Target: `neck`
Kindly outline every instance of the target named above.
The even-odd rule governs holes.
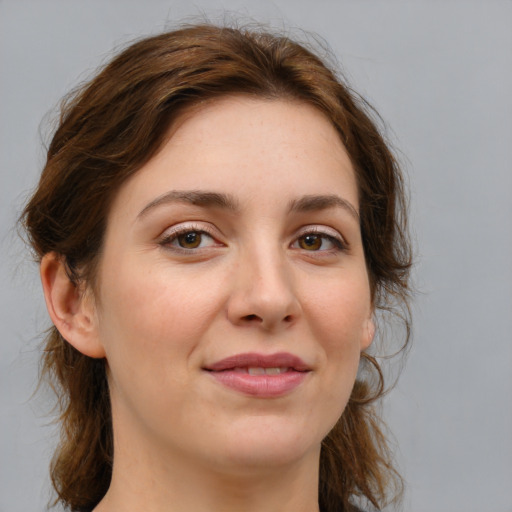
[[[131,443],[128,450],[116,442],[112,479],[109,491],[93,512],[112,512],[122,510],[126,512],[180,512],[184,510],[188,512],[240,512],[318,512],[318,473],[320,448],[298,460],[279,465],[267,466],[256,465],[252,467],[234,465],[230,468],[209,466],[178,453],[165,454],[163,450],[155,450],[148,446],[135,446]]]
[[[114,465],[111,485],[105,497],[94,512],[112,512],[120,510],[127,512],[176,512],[185,510],[189,512],[203,512],[207,510],[213,512],[291,512],[318,512],[318,463],[313,465],[300,463],[272,469],[256,469],[240,468],[240,472],[232,471],[217,471],[181,461],[168,464],[155,463],[148,466],[141,464],[140,459],[134,464],[117,460]]]

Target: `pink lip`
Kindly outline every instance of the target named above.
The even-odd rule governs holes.
[[[301,358],[288,353],[278,353],[270,355],[266,355],[255,353],[246,353],[229,357],[216,362],[204,368],[212,377],[225,386],[248,395],[264,398],[279,397],[290,392],[302,383],[306,378],[311,369]],[[246,372],[248,367],[267,368],[286,368],[285,372],[274,375],[252,375]]]

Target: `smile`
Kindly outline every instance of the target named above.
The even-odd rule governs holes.
[[[238,373],[247,373],[251,375],[276,375],[287,372],[290,369],[287,367],[276,367],[272,368],[254,367],[237,367],[232,370]]]
[[[291,392],[301,384],[307,377],[311,369],[306,363],[296,356],[286,353],[279,353],[271,355],[265,355],[253,353],[247,353],[226,358],[204,368],[216,381],[226,387],[246,395],[261,398],[270,398],[283,396]]]

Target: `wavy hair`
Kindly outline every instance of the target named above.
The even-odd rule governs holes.
[[[403,179],[396,161],[377,125],[375,112],[311,50],[285,36],[258,30],[197,24],[137,41],[122,51],[89,82],[81,86],[62,102],[59,123],[47,152],[47,158],[38,187],[25,208],[20,220],[38,259],[53,251],[64,260],[71,282],[93,284],[102,246],[110,204],[121,185],[150,159],[161,146],[171,123],[181,114],[205,102],[237,93],[269,99],[289,99],[310,104],[323,113],[336,129],[353,163],[359,188],[361,229],[373,303],[376,311],[401,309],[407,330],[404,347],[408,340],[408,283],[411,255],[406,223]],[[53,326],[47,335],[42,362],[42,380],[50,382],[57,394],[60,414],[61,437],[50,468],[58,502],[75,512],[89,511],[97,505],[109,488],[113,461],[113,438],[109,392],[104,360],[92,359],[76,351]],[[375,357],[363,353],[362,368],[345,411],[321,445],[319,499],[322,512],[352,511],[354,500],[364,500],[380,510],[393,497],[401,485],[374,402],[384,393],[383,374]]]

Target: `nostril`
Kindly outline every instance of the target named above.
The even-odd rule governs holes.
[[[281,325],[286,324],[293,324],[296,317],[292,314],[281,317],[281,322],[276,318],[261,316],[254,314],[250,314],[239,317],[239,322],[241,322],[241,325],[250,326],[260,326],[266,329],[272,329],[281,323]]]

